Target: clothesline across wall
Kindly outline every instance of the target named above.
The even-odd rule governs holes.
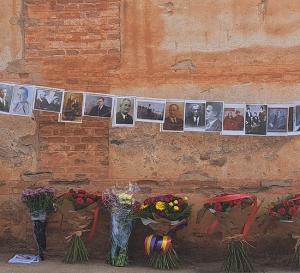
[[[84,116],[99,118],[112,118],[112,127],[134,127],[136,122],[142,122],[159,123],[161,132],[198,132],[217,133],[225,135],[281,136],[300,135],[300,102],[292,102],[288,104],[248,103],[238,103],[232,104],[217,100],[211,101],[200,100],[162,99],[128,96],[123,96],[84,92],[74,92],[55,88],[31,85],[23,85],[1,82],[0,87],[0,114],[20,116],[32,116],[34,111],[45,111],[58,113],[58,122],[68,122],[81,123]]]

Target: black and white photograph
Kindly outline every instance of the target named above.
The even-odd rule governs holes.
[[[63,91],[63,90],[47,88],[36,87],[34,109],[37,110],[52,112],[57,112],[57,113],[61,112],[62,105]]]
[[[186,101],[185,102],[185,107],[184,114],[185,112],[184,123],[184,131],[204,131],[205,129],[205,114],[206,110],[205,107],[206,103],[205,101],[193,100],[188,100]]]
[[[294,130],[295,114],[295,105],[289,105],[288,122],[288,135],[292,135],[294,134]]]
[[[135,97],[131,97],[127,96],[129,97],[115,97],[114,113],[112,126],[117,127],[134,127],[135,125],[135,110],[136,112],[135,103]]]
[[[82,123],[82,117],[83,97],[83,93],[75,92],[71,92],[67,91],[69,92],[64,92],[62,113],[59,118],[59,121],[63,122],[67,122]]]
[[[86,93],[84,97],[84,115],[87,116],[97,117],[106,118],[110,118],[112,113],[113,103],[113,98],[114,97],[100,94],[92,94]]]
[[[164,115],[166,102],[165,100],[153,99],[149,99],[137,98],[136,101],[137,116],[136,121],[147,122],[159,123],[163,123],[164,121]]]
[[[13,92],[13,88],[14,86],[9,84],[1,83],[0,84],[0,113],[5,114],[7,114],[9,111],[12,98]]]
[[[275,105],[270,104],[268,107],[267,129],[267,135],[270,136],[274,136],[287,135],[288,129],[288,123],[289,105],[277,104],[273,104]]]
[[[210,132],[221,132],[222,130],[223,110],[223,102],[212,101],[208,101],[207,103],[206,101],[206,117],[205,121],[206,123],[205,127],[205,131]]]
[[[183,128],[184,122],[183,120],[184,116],[184,101],[172,100],[168,100],[166,104],[165,117],[164,123],[162,124],[161,125],[161,131],[176,132],[183,132]]]
[[[289,135],[299,135],[300,133],[300,101],[298,101],[293,104],[293,131],[289,131]]]
[[[222,134],[225,135],[244,135],[245,133],[245,105],[243,104],[224,104],[223,126],[223,129]]]
[[[32,116],[33,102],[34,100],[35,88],[34,86],[24,85],[15,85],[13,89],[13,94],[11,102],[10,109],[9,113],[13,115],[28,116]]]
[[[245,121],[245,133],[249,135],[266,135],[267,131],[267,105],[263,104],[247,104],[246,106]]]

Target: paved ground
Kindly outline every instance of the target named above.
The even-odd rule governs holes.
[[[171,272],[169,271],[160,271],[149,268],[147,265],[131,266],[124,268],[120,268],[112,267],[108,265],[103,262],[97,261],[92,261],[85,265],[71,265],[63,264],[60,259],[55,258],[51,258],[46,261],[40,263],[29,265],[11,265],[6,262],[10,256],[8,255],[0,255],[0,273],[103,273],[138,273]],[[191,264],[182,266],[181,268],[173,272],[177,273],[219,273],[221,264],[219,263],[200,263],[198,264]],[[275,268],[267,268],[256,265],[257,271],[255,272],[268,273],[281,273],[294,272],[286,268],[281,269]]]

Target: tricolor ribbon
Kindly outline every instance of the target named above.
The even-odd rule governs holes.
[[[167,235],[164,236],[156,235],[153,234],[146,237],[144,242],[145,250],[145,251],[148,256],[153,252],[158,251],[160,252],[161,250],[164,256],[168,251],[172,245],[172,240],[171,236]]]
[[[243,239],[247,236],[253,223],[255,219],[255,217],[262,203],[263,202],[259,201],[255,195],[243,194],[225,194],[227,195],[217,196],[212,198],[207,201],[207,203],[213,203],[230,202],[245,199],[252,199],[253,201],[251,212],[247,219],[247,220],[241,231],[241,235]],[[219,219],[216,219],[209,227],[207,231],[208,234],[212,234],[213,232],[218,226],[220,224]]]

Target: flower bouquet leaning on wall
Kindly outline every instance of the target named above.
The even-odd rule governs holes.
[[[22,194],[22,201],[26,204],[29,209],[31,215],[31,219],[33,223],[33,227],[34,237],[38,249],[38,253],[40,260],[44,260],[44,252],[46,249],[46,235],[47,215],[55,210],[53,205],[55,192],[54,189],[46,187],[41,187],[39,188],[29,188],[24,190]]]
[[[183,198],[172,195],[160,195],[162,196],[152,197],[147,199],[141,204],[137,213],[137,217],[140,218],[144,225],[148,225],[154,232],[154,233],[146,237],[144,244],[146,254],[149,256],[149,262],[151,266],[160,269],[174,269],[178,267],[179,263],[179,259],[174,247],[174,243],[176,232],[186,226],[191,212],[191,206],[187,203],[187,198]]]
[[[63,231],[67,234],[66,239],[69,244],[68,249],[64,258],[64,263],[84,263],[88,261],[88,252],[82,236],[85,232],[89,232],[89,236],[88,239],[91,240],[96,230],[96,227],[99,215],[101,200],[101,196],[89,193],[84,190],[80,190],[76,191],[72,189],[70,191],[58,197],[57,202],[58,210],[62,216],[62,220],[61,220]]]
[[[134,210],[136,203],[134,196],[135,193],[139,190],[137,186],[133,184],[129,184],[126,188],[120,188],[114,187],[105,191],[102,196],[103,202],[106,208],[110,210],[111,216],[111,248],[108,257],[108,263],[114,266],[123,267],[128,265],[128,244],[130,236],[132,231],[133,225],[133,220]]]
[[[232,236],[227,236],[224,240],[227,244],[227,253],[223,265],[225,272],[252,272],[254,269],[248,255],[246,246],[249,245],[246,240],[246,238],[255,219],[255,217],[260,206],[256,196],[247,194],[223,194],[210,199],[204,204],[203,208],[198,211],[197,222],[201,223],[202,218],[208,213],[212,214],[215,218],[213,222],[209,226],[207,230],[207,234],[212,234],[221,223],[221,218],[225,219],[225,215],[229,216],[230,212],[234,210],[239,209],[246,214],[246,222],[243,226],[241,232]]]
[[[293,225],[296,217],[296,215],[299,211],[300,205],[300,194],[290,194],[290,195],[280,198],[278,198],[276,202],[271,203],[271,206],[269,210],[269,214],[272,218],[277,220],[282,223],[286,223],[283,225]],[[300,270],[300,230],[298,234],[294,234],[292,235],[295,240],[296,238],[296,244],[294,250],[295,250],[293,255],[290,261],[291,263],[292,268],[297,269],[295,270]]]

